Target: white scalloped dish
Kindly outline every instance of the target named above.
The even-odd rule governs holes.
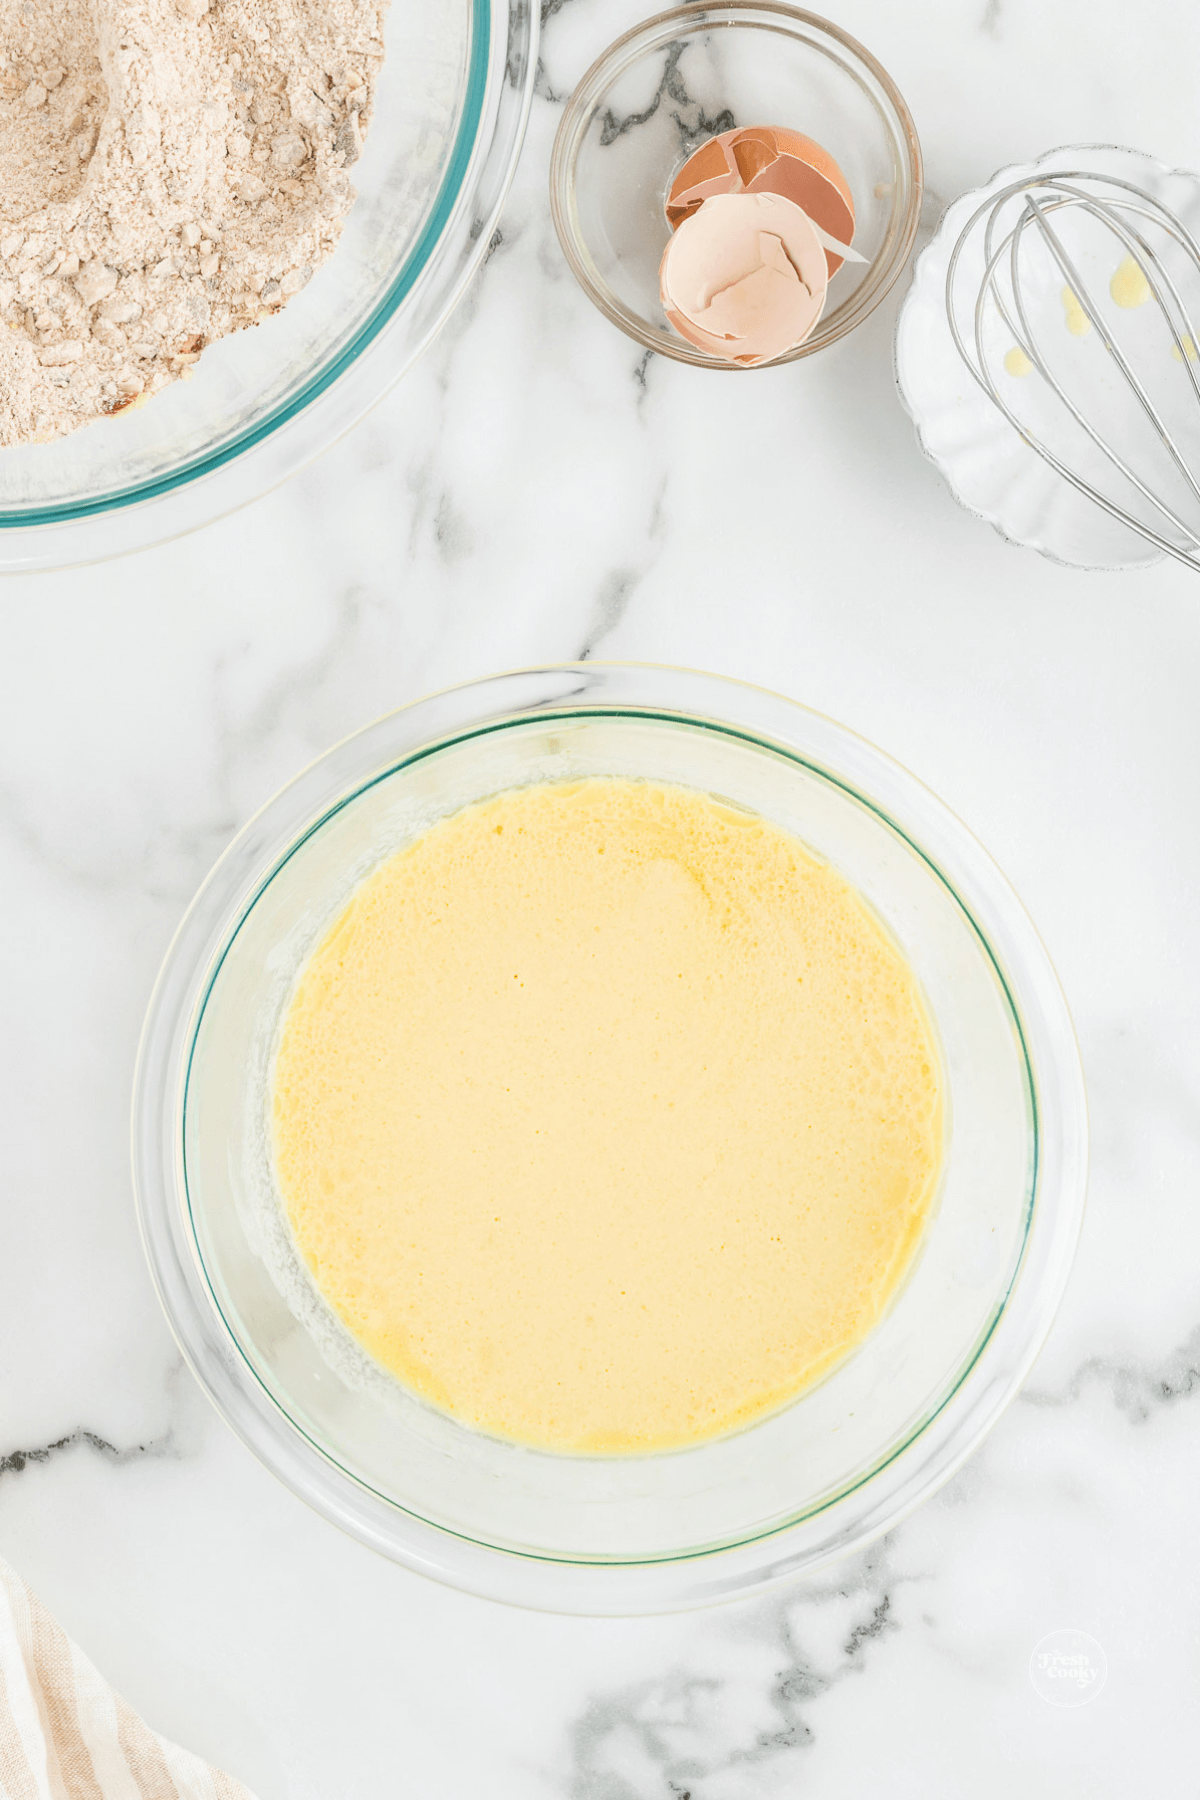
[[[989,522],[1001,535],[1066,565],[1111,571],[1148,566],[1162,559],[1162,552],[1078,492],[1025,442],[958,356],[947,318],[945,288],[954,245],[974,212],[1009,185],[1033,176],[1086,170],[1136,184],[1173,210],[1194,235],[1200,233],[1200,178],[1124,148],[1076,145],[1053,150],[1034,162],[1002,169],[986,185],[959,198],[946,210],[934,239],[918,259],[896,331],[895,362],[897,385],[924,452],[943,475],[961,506]],[[1025,296],[1029,320],[1039,343],[1048,343],[1088,414],[1137,432],[1137,403],[1125,392],[1098,330],[1072,335],[1060,272],[1047,267],[1044,278],[1031,281]],[[1180,377],[1177,394],[1185,397],[1183,371],[1173,369],[1168,327],[1155,305],[1118,309],[1109,292],[1117,258],[1099,239],[1078,249],[1078,267],[1108,322],[1169,388]],[[1037,373],[1008,372],[1003,359],[1014,338],[993,306],[983,321],[997,382],[1015,410],[1040,429],[1043,401]],[[969,322],[984,268],[982,234],[964,252],[954,280],[963,282],[960,316]],[[1080,433],[1070,462],[1102,489],[1109,469]],[[1200,413],[1187,430],[1200,429]]]

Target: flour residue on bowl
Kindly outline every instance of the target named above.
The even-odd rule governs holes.
[[[0,13],[0,317],[0,445],[45,442],[144,400],[191,371],[206,344],[268,317],[299,291],[334,248],[355,194],[349,172],[360,152],[383,55],[383,0],[66,0],[9,1]]]
[[[776,1410],[840,1361],[878,1322],[908,1269],[930,1209],[943,1155],[941,1066],[916,980],[901,952],[855,889],[786,831],[702,793],[647,781],[598,778],[515,789],[451,815],[385,861],[356,889],[302,970],[280,1029],[272,1083],[275,1175],[295,1240],[316,1285],[352,1336],[411,1391],[464,1422],[513,1441],[554,1450],[637,1453],[702,1441]]]

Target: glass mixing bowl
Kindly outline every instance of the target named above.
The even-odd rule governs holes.
[[[0,571],[51,567],[123,553],[186,532],[256,498],[308,462],[357,421],[411,365],[446,319],[486,251],[520,150],[536,66],[538,11],[532,0],[391,0],[385,27],[386,56],[364,151],[353,172],[358,195],[334,255],[276,317],[207,347],[189,383],[175,382],[148,405],[98,421],[55,443],[0,451]]]
[[[188,1363],[232,1428],[301,1498],[386,1556],[459,1587],[512,1602],[564,1611],[623,1613],[690,1606],[745,1593],[856,1548],[891,1526],[960,1466],[1018,1388],[1047,1330],[1067,1277],[1083,1209],[1087,1133],[1082,1077],[1068,1013],[1043,947],[1009,887],[964,826],[912,777],[854,734],[786,699],[710,675],[650,667],[579,664],[501,675],[425,699],[377,722],[315,762],[244,828],[201,889],[172,944],[148,1012],[134,1094],[134,1153],[141,1228],[155,1283]],[[876,908],[916,969],[939,1034],[948,1088],[948,1149],[940,1200],[912,1272],[882,1322],[854,1355],[780,1412],[721,1439],[671,1453],[609,1458],[545,1453],[489,1438],[422,1404],[357,1351],[304,1274],[275,1195],[269,1150],[269,1076],[277,1028],[299,968],[363,874],[436,818],[511,785],[595,774],[651,777],[707,790],[778,821],[842,871]]]
[[[581,79],[561,119],[552,156],[550,186],[553,216],[565,257],[587,294],[610,320],[647,348],[700,367],[727,370],[742,368],[692,346],[670,329],[660,300],[659,267],[670,232],[664,212],[665,197],[683,161],[707,138],[736,126],[779,126],[795,129],[822,144],[842,167],[857,213],[853,247],[868,259],[866,265],[844,264],[831,281],[824,315],[806,341],[762,368],[809,356],[844,336],[871,313],[901,274],[914,242],[922,200],[922,160],[913,120],[889,75],[862,45],[829,21],[776,0],[725,0],[679,6],[626,33],[608,48]]]

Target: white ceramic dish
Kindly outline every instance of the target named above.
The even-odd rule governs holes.
[[[1135,183],[1173,209],[1194,234],[1200,233],[1200,178],[1127,149],[1077,144],[1051,151],[1034,162],[1001,169],[986,186],[960,197],[946,210],[933,240],[917,260],[895,334],[895,372],[900,395],[916,427],[919,442],[962,506],[989,522],[1004,537],[1062,563],[1089,569],[1136,568],[1160,561],[1163,553],[1094,504],[1042,460],[1022,439],[966,369],[953,342],[945,311],[945,286],[950,259],[960,233],[977,208],[1012,182],[1053,171],[1090,170]],[[1085,409],[1100,420],[1136,418],[1136,401],[1118,390],[1112,364],[1096,331],[1076,340],[1066,333],[1061,274],[1048,269],[1044,281],[1030,284],[1030,319],[1040,340],[1053,344]],[[1090,290],[1112,316],[1113,328],[1153,363],[1160,360],[1163,385],[1185,399],[1185,374],[1169,361],[1171,342],[1154,305],[1119,314],[1107,292],[1116,258],[1099,240],[1080,244],[1077,258]],[[1112,472],[1080,434],[1069,451],[1074,464],[1100,487],[1112,487]],[[1020,379],[1000,374],[998,380],[1011,384],[1013,408],[1028,407],[1034,420],[1041,401],[1036,374]],[[969,301],[979,287],[984,265],[981,243],[964,257],[956,277]],[[1012,340],[998,315],[989,316],[997,368]],[[1200,428],[1200,408],[1183,415],[1184,430]]]
[[[694,1606],[747,1593],[859,1547],[892,1525],[959,1467],[1017,1389],[1048,1328],[1069,1270],[1083,1207],[1086,1127],[1081,1073],[1068,1015],[1044,951],[1009,887],[964,827],[918,782],[852,733],[786,699],[715,677],[681,670],[579,664],[506,674],[433,696],[375,723],[306,770],[242,831],[197,897],[170,950],[147,1018],[135,1091],[134,1156],[143,1237],[159,1293],[188,1362],[224,1417],[266,1464],[322,1514],[393,1559],[456,1586],[515,1603],[581,1613],[631,1613]],[[340,1337],[291,1244],[273,1183],[268,1104],[271,1047],[297,971],[355,883],[386,854],[438,817],[507,786],[600,773],[668,779],[719,794],[790,827],[859,886],[913,962],[939,1033],[947,1082],[948,1152],[940,1200],[912,1273],[883,1322],[854,1355],[782,1411],[723,1438],[664,1455],[617,1457],[547,1454],[488,1437],[423,1404]]]

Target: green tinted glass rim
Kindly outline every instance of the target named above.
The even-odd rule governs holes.
[[[485,104],[492,37],[491,0],[471,0],[470,36],[462,115],[437,198],[418,237],[391,288],[350,341],[321,372],[311,378],[298,393],[255,426],[222,447],[161,478],[86,501],[18,511],[0,509],[0,530],[71,522],[162,496],[213,472],[260,443],[326,392],[393,318],[429,262],[459,200],[475,146]]]
[[[954,1399],[977,1366],[1004,1313],[1025,1260],[1037,1201],[1041,1132],[1037,1085],[1028,1043],[1010,981],[988,937],[961,894],[929,853],[883,808],[826,766],[781,742],[731,724],[652,707],[602,704],[587,707],[553,706],[495,720],[439,738],[394,761],[324,810],[273,864],[244,905],[205,982],[189,1035],[180,1116],[180,1167],[191,1238],[206,1290],[242,1363],[275,1410],[329,1464],[383,1504],[429,1528],[489,1552],[562,1567],[636,1569],[690,1562],[754,1546],[805,1524],[856,1493],[909,1450]],[[193,1066],[204,1016],[221,970],[248,918],[275,879],[302,848],[335,817],[383,782],[445,750],[519,727],[589,719],[599,716],[635,719],[707,731],[780,757],[836,788],[875,817],[913,852],[950,896],[976,937],[998,982],[1019,1047],[1030,1127],[1030,1149],[1021,1237],[1006,1284],[974,1346],[949,1388],[901,1440],[851,1481],[801,1511],[754,1533],[663,1555],[640,1557],[567,1556],[535,1551],[471,1536],[402,1504],[349,1467],[298,1422],[275,1395],[245,1351],[213,1285],[201,1250],[188,1176],[187,1119]]]

